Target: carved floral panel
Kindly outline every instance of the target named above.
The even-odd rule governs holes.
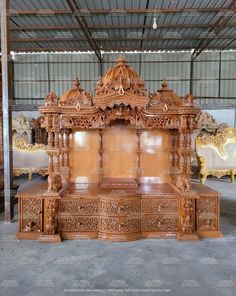
[[[135,215],[139,213],[140,213],[140,200],[138,199],[134,199],[132,200],[124,200],[120,201],[110,200],[101,200],[101,214],[104,215],[117,215],[121,216],[126,215]]]
[[[81,199],[77,200],[61,200],[60,203],[60,209],[61,213],[66,214],[81,214],[81,215],[85,214],[90,215],[94,215],[98,213],[98,200],[90,199],[84,200],[86,199]]]
[[[178,200],[176,199],[142,199],[141,204],[142,202],[142,212],[145,213],[160,214],[173,213],[177,213],[178,211]]]
[[[61,231],[98,231],[98,218],[93,216],[94,217],[76,216],[63,216],[65,217],[60,217],[59,222],[59,226]]]
[[[41,199],[29,198],[22,198],[21,201],[21,220],[22,218],[21,230],[26,229],[30,222],[31,224],[33,223],[35,230],[39,230],[42,231],[41,214],[40,216],[42,209],[42,201]]]
[[[105,216],[101,217],[100,218],[99,230],[102,232],[111,233],[118,233],[116,234],[123,233],[135,233],[140,231],[140,219],[119,218],[111,217],[103,217]]]
[[[152,215],[148,216],[143,216],[142,219],[142,231],[146,232],[157,231],[178,231],[178,216],[176,215],[169,215],[167,216],[163,215]]]
[[[197,201],[197,230],[208,231],[214,230],[218,230],[217,220],[218,212],[218,204],[217,197],[215,196],[209,197],[211,196],[207,197],[201,198]]]

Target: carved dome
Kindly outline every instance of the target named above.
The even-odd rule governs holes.
[[[93,105],[92,96],[80,87],[80,83],[77,77],[76,79],[73,83],[73,87],[68,91],[65,92],[61,97],[59,103],[59,105],[64,106],[75,106],[79,109],[84,108],[88,108],[92,106]]]
[[[162,88],[151,95],[149,103],[149,108],[155,108],[160,109],[160,108],[166,111],[169,109],[175,109],[181,107],[194,107],[194,99],[192,95],[188,94],[184,97],[183,98],[178,96],[174,91],[169,89],[168,84],[168,83],[165,79],[162,83]]]
[[[137,74],[133,68],[126,64],[125,58],[121,57],[117,60],[117,64],[110,68],[105,74],[98,82],[97,84],[94,102],[95,106],[105,109],[107,106],[112,107],[115,105],[129,105],[133,107],[141,108],[146,106],[149,100],[145,86],[144,80]]]
[[[150,99],[149,106],[154,107],[159,107],[168,109],[170,107],[176,107],[181,106],[183,102],[181,98],[172,90],[170,90],[168,86],[168,82],[165,80],[161,83],[162,88],[158,90],[152,95]]]

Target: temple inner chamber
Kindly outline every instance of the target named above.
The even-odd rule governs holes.
[[[111,124],[102,131],[103,150],[100,157],[99,150],[101,139],[99,130],[87,131],[73,131],[70,137],[70,154],[71,182],[76,183],[99,183],[99,177],[117,179],[133,178],[135,179],[140,172],[140,179],[141,183],[164,183],[169,181],[169,135],[168,131],[160,130],[145,130],[141,131],[137,135],[137,130],[124,121],[119,121]],[[140,146],[140,161],[137,160],[138,156],[138,146]],[[101,158],[102,167],[99,166]]]

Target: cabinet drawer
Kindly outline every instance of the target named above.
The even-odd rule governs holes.
[[[218,199],[218,195],[215,196],[201,197],[197,200],[196,201],[196,226],[197,230],[204,231],[214,231],[219,229],[219,223],[218,216],[219,208]]]
[[[142,208],[142,213],[159,214],[173,214],[178,213],[178,199],[169,199],[153,198],[142,198],[141,202]]]
[[[86,199],[80,198],[82,199],[74,200],[63,200],[63,198],[60,202],[60,212],[61,214],[80,215],[97,215],[98,213],[98,204],[99,204],[97,199]]]
[[[138,197],[137,199],[121,200],[117,200],[101,199],[101,208],[100,206],[101,215],[112,216],[133,216],[135,219],[135,216],[140,215],[140,200]]]
[[[145,232],[159,231],[162,232],[174,231],[178,231],[178,216],[176,215],[169,216],[161,215],[148,215],[142,217],[142,231]]]
[[[74,216],[63,216],[65,217],[60,217],[59,222],[59,227],[61,231],[98,231],[98,217]]]
[[[140,232],[140,219],[119,218],[110,217],[100,217],[99,230],[100,232],[111,233],[120,234],[129,233],[133,233]]]

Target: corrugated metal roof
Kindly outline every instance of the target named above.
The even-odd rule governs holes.
[[[235,48],[234,36],[236,36],[235,11],[231,6],[231,0],[163,0],[159,1],[153,0],[103,0],[99,1],[91,0],[82,1],[74,0],[46,0],[42,1],[34,0],[10,0],[11,26],[11,50],[48,50],[57,48],[63,50],[92,50],[91,42],[96,50],[156,50],[163,49],[170,50],[203,48],[208,49],[226,49]],[[82,30],[77,18],[85,22],[86,32]],[[157,30],[152,29],[154,16],[157,21]],[[74,3],[75,10],[73,13],[67,2]]]

